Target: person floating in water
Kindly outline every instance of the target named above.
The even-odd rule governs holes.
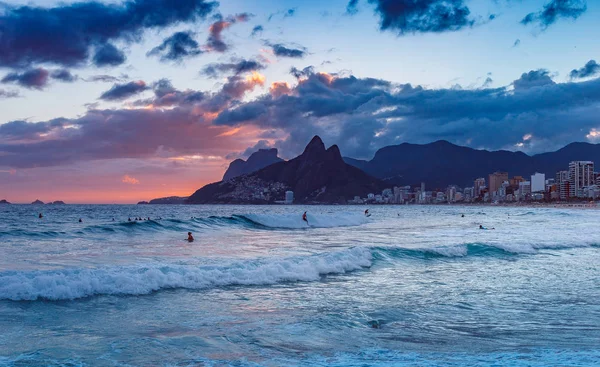
[[[192,236],[192,232],[188,232],[188,236],[187,240],[188,242],[192,242],[194,241],[194,237]]]
[[[43,218],[42,212],[41,214],[40,212],[38,217],[41,218],[39,219]]]
[[[487,228],[481,225],[479,225],[479,229],[486,230],[492,230],[496,229],[494,227],[490,228]]]
[[[303,217],[302,215],[302,220],[306,222],[308,226],[309,224],[307,218],[307,212],[304,212]]]
[[[79,217],[79,223],[83,222],[81,217],[80,219]]]

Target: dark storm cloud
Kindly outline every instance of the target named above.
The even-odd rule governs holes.
[[[51,72],[51,78],[57,80],[64,82],[69,83],[75,82],[79,78],[77,76],[72,74],[69,70],[65,69],[59,69]]]
[[[370,0],[368,2],[376,5],[376,12],[380,18],[380,29],[383,31],[389,30],[401,35],[409,33],[438,33],[450,31],[456,31],[473,25],[475,21],[469,18],[470,12],[469,8],[464,4],[463,0]],[[348,5],[349,6],[353,4],[352,0]]]
[[[215,78],[219,77],[223,74],[234,73],[232,74],[237,75],[248,72],[261,70],[267,67],[265,65],[255,60],[247,59],[242,59],[236,62],[226,63],[216,63],[208,64],[205,68],[204,67],[200,73],[211,78]]]
[[[118,101],[123,100],[147,90],[148,88],[145,82],[141,81],[133,81],[128,83],[122,84],[115,84],[107,91],[102,94],[99,98],[100,99],[108,101]]]
[[[305,57],[307,53],[306,49],[302,47],[296,48],[288,47],[282,44],[279,43],[275,44],[266,44],[270,46],[274,54],[279,57],[297,58],[301,58]]]
[[[114,45],[110,43],[106,43],[97,47],[94,54],[93,58],[93,62],[96,66],[100,67],[113,66],[117,66],[123,64],[126,60],[126,56],[121,50],[117,49]]]
[[[544,69],[539,69],[537,70],[533,70],[527,73],[523,73],[520,78],[514,81],[513,84],[515,91],[527,89],[549,85],[556,84],[549,75],[549,71]]]
[[[29,69],[22,72],[13,72],[6,75],[1,81],[3,83],[15,83],[23,87],[33,89],[42,89],[48,84],[49,80],[49,73],[47,69],[41,68],[36,68],[32,69]]]
[[[161,44],[147,53],[148,56],[160,56],[161,61],[171,61],[180,62],[189,57],[200,55],[202,51],[197,41],[194,40],[192,32],[177,32],[164,40]]]
[[[17,6],[1,4],[0,19],[0,66],[9,67],[26,67],[39,63],[51,63],[67,66],[79,65],[87,61],[92,48],[101,47],[113,40],[138,41],[146,28],[162,28],[182,22],[188,22],[205,18],[219,3],[202,0],[130,0],[122,3],[114,4],[92,1],[64,4],[48,8],[32,6]]]
[[[593,76],[600,73],[600,65],[594,60],[590,60],[581,68],[572,70],[569,75],[572,80],[586,78]]]
[[[304,73],[297,85],[281,93],[271,93],[252,101],[235,105],[219,114],[214,124],[233,126],[251,125],[270,131],[280,131],[283,137],[276,144],[283,156],[288,158],[298,154],[313,135],[320,134],[328,142],[339,144],[343,154],[359,158],[371,158],[375,151],[383,146],[405,142],[424,143],[442,139],[476,148],[499,149],[515,149],[525,135],[532,134],[530,151],[537,152],[557,149],[571,142],[593,139],[587,136],[591,130],[598,128],[598,116],[600,112],[600,78],[580,83],[554,83],[546,70],[536,70],[523,75],[510,86],[497,88],[484,87],[475,89],[428,89],[408,84],[395,84],[379,79],[366,79],[320,73]]]
[[[536,23],[543,29],[544,29],[555,23],[560,18],[570,18],[574,20],[581,16],[587,9],[587,5],[585,0],[553,0],[546,4],[541,12],[531,13],[525,16],[521,21],[522,24],[527,25],[532,23]]]
[[[254,27],[253,28],[251,34],[252,37],[262,34],[262,33],[264,30],[263,26],[262,25],[258,25]]]

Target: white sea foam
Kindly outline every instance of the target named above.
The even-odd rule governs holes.
[[[362,213],[340,213],[330,214],[314,213],[308,212],[307,215],[308,224],[302,220],[302,211],[295,215],[259,214],[247,214],[242,216],[248,219],[263,226],[274,228],[281,228],[294,229],[314,227],[319,228],[326,228],[350,226],[358,226],[366,223],[370,220]]]
[[[232,285],[268,285],[282,282],[305,281],[314,281],[326,274],[340,274],[371,266],[372,255],[368,248],[354,248],[338,252],[299,258],[275,259],[267,259],[232,263],[226,266],[186,266],[180,265],[158,266],[141,266],[115,267],[95,269],[68,269],[55,271],[9,272],[0,273],[0,299],[19,300],[33,300],[40,299],[57,300],[74,299],[96,295],[140,295],[163,289],[181,288],[192,289],[202,289]]]

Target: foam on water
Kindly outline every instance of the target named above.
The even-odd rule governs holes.
[[[203,289],[222,286],[237,285],[266,285],[282,282],[305,281],[314,281],[327,274],[338,274],[357,270],[371,266],[371,252],[365,248],[354,248],[338,252],[312,256],[282,259],[270,259],[236,262],[222,266],[188,266],[182,265],[113,267],[94,269],[68,269],[57,271],[9,272],[0,273],[0,299],[19,300],[33,300],[40,299],[57,300],[74,299],[98,295],[143,295],[162,289],[184,288],[189,289]]]

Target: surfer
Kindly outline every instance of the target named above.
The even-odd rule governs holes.
[[[194,241],[194,237],[192,236],[192,232],[188,232],[188,236],[187,240],[188,242],[192,242]]]
[[[308,226],[309,224],[307,218],[307,213],[306,210],[302,216],[302,220],[306,222]]]
[[[43,217],[42,213],[39,213],[39,217],[38,215],[39,219],[43,218]]]
[[[131,222],[132,221],[130,217],[128,218],[128,222]]]
[[[460,216],[463,218],[466,216],[463,214]]]
[[[77,222],[82,223],[83,222],[81,217],[80,219],[79,217],[79,221]]]
[[[369,209],[366,209],[364,213],[365,215],[365,216],[369,217],[370,216],[369,211]]]

